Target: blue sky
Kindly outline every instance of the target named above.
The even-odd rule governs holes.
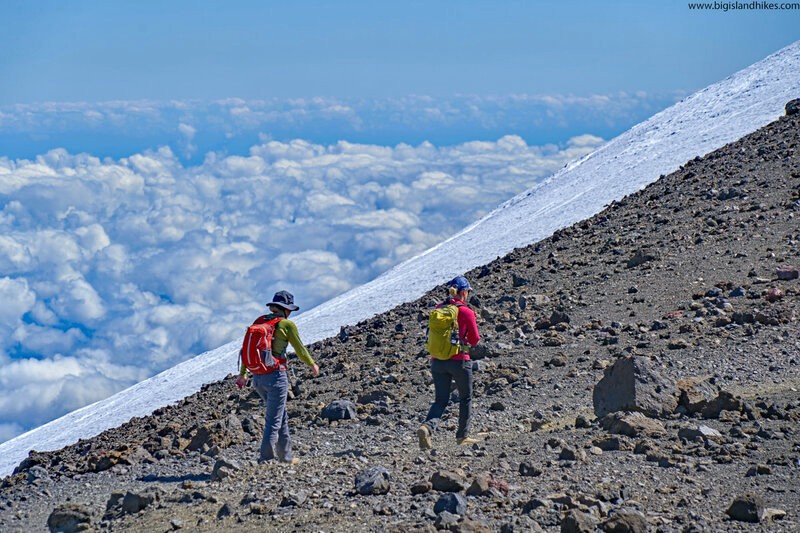
[[[798,38],[799,11],[691,11],[683,1],[447,1],[430,2],[318,1],[275,2],[263,1],[34,1],[5,0],[0,6],[4,32],[0,33],[0,70],[5,80],[0,86],[0,105],[49,101],[91,101],[152,99],[287,98],[318,96],[370,98],[414,94],[445,96],[456,94],[588,94],[627,91],[696,90],[746,66]]]
[[[235,340],[276,290],[289,289],[304,310],[367,281],[436,244],[510,198],[683,97],[757,61],[795,40],[799,12],[691,12],[685,3],[583,2],[404,2],[2,1],[0,10],[0,303],[0,441],[127,387],[193,355]]]

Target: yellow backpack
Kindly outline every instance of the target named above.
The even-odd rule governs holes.
[[[461,339],[459,339],[458,318],[458,308],[462,305],[449,304],[433,309],[429,315],[428,334],[426,347],[430,355],[436,359],[447,360],[457,353],[461,350]]]

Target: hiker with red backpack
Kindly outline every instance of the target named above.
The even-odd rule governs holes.
[[[300,339],[296,325],[288,318],[291,312],[300,309],[294,302],[293,295],[286,291],[278,291],[267,305],[271,313],[260,317],[248,329],[243,342],[240,372],[235,384],[240,389],[246,385],[248,372],[252,374],[252,385],[265,403],[265,423],[259,457],[259,463],[275,460],[291,464],[298,464],[299,460],[293,457],[286,405],[289,386],[287,367],[286,350],[289,344],[293,347],[298,358],[310,367],[314,377],[319,376],[319,369]]]
[[[432,449],[432,434],[435,430],[449,403],[452,382],[455,381],[459,396],[459,420],[456,438],[457,444],[472,444],[479,441],[469,436],[471,416],[473,381],[473,365],[468,352],[470,346],[475,347],[480,339],[475,313],[466,302],[472,289],[467,279],[461,275],[448,282],[449,298],[438,306],[430,313],[427,349],[431,356],[430,365],[435,391],[435,399],[424,422],[417,431],[420,449]]]

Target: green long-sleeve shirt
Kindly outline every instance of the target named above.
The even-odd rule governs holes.
[[[309,352],[300,339],[297,327],[293,321],[283,318],[276,325],[272,343],[272,350],[273,354],[284,354],[290,343],[298,358],[308,366],[313,366],[315,363]],[[240,367],[240,375],[245,375],[246,369],[243,363]],[[270,319],[278,315],[271,314],[266,317]]]

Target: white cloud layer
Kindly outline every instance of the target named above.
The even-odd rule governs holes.
[[[185,165],[168,147],[113,160],[54,149],[32,160],[0,158],[0,342],[0,440],[118,391],[188,357],[237,339],[277,289],[289,289],[304,310],[369,280],[401,261],[422,252],[488,212],[498,204],[601,145],[601,138],[583,134],[560,146],[529,146],[518,136],[505,136],[494,142],[469,142],[440,148],[431,144],[384,146],[339,142],[325,146],[302,140],[262,142],[242,157],[209,152],[200,165]],[[196,131],[187,126],[182,132],[190,142]],[[347,109],[331,108],[330,114],[347,114]]]
[[[473,139],[495,140],[512,131],[532,144],[556,141],[562,143],[573,137],[587,132],[610,138],[674,103],[686,94],[677,92],[651,93],[638,91],[591,95],[548,95],[522,94],[499,96],[459,95],[448,97],[415,96],[375,99],[338,98],[254,99],[245,100],[234,98],[212,101],[150,101],[54,102],[0,106],[0,155],[31,158],[58,146],[75,153],[87,151],[100,156],[119,157],[157,146],[169,146],[178,157],[198,163],[207,152],[224,150],[240,154],[259,141],[278,140],[287,143],[287,151],[295,150],[288,141],[299,137],[325,146],[340,139],[391,145],[401,142],[416,144],[428,140],[437,145],[453,145]]]

